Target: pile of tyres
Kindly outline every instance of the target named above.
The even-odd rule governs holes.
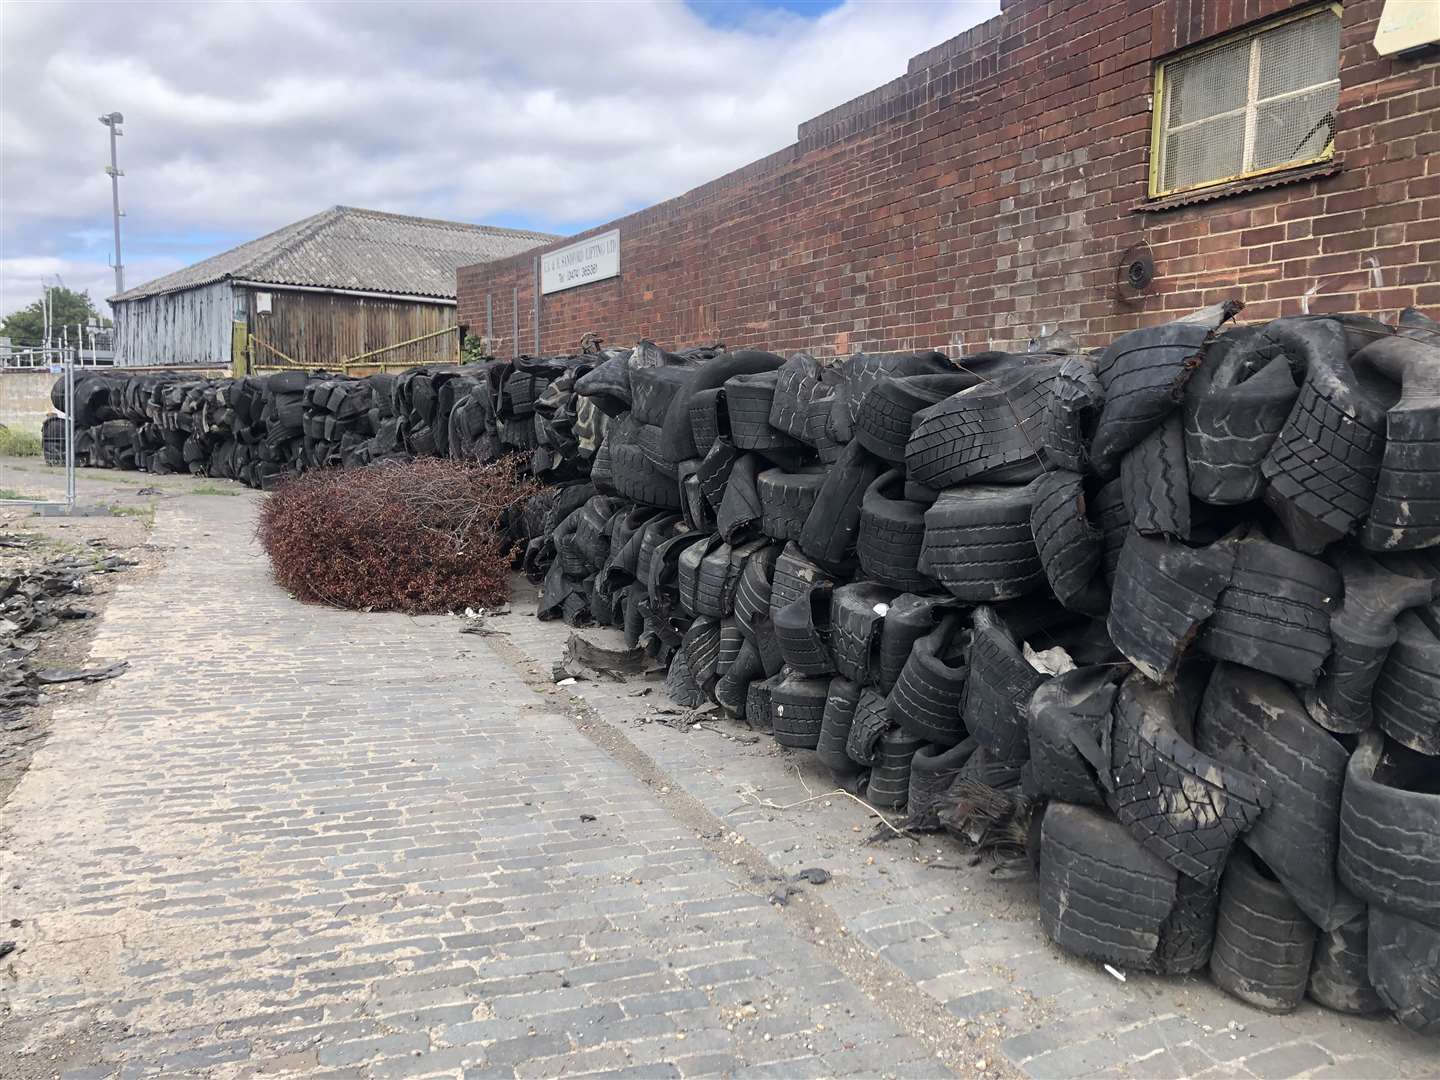
[[[832,364],[756,351],[668,353],[650,343],[608,355],[574,379],[574,392],[607,418],[587,475],[552,492],[525,565],[541,584],[539,616],[611,626],[665,667],[668,694],[684,707],[713,702],[790,749],[814,753],[841,786],[921,827],[974,790],[998,791],[1027,813],[1044,929],[1061,948],[1125,969],[1165,973],[1206,971],[1224,990],[1268,1012],[1290,1012],[1305,998],[1351,1014],[1390,1011],[1410,1029],[1440,1034],[1440,326],[1411,309],[1390,324],[1361,316],[1301,317],[1234,326],[1235,303],[1120,336],[1098,353],[1042,342],[1027,354],[859,354]]]
[[[181,372],[130,375],[118,369],[75,374],[75,452],[77,465],[228,478],[262,489],[309,469],[436,456],[492,461],[512,452],[527,452],[534,475],[559,482],[585,475],[606,418],[573,392],[575,380],[598,361],[596,355],[485,361],[456,367],[423,368],[358,377],[294,370],[237,378],[200,378]],[[62,379],[52,388],[52,404],[62,412],[67,407]]]

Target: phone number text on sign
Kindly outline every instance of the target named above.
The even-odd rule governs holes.
[[[619,229],[592,237],[541,256],[541,277],[542,293],[547,294],[618,276],[620,239]]]

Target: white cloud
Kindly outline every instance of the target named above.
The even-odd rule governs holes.
[[[997,0],[950,3],[848,3],[815,19],[763,10],[735,25],[715,26],[674,0],[638,0],[628,3],[199,4],[106,3],[6,5],[0,45],[0,313],[38,295],[37,267],[102,297],[111,291],[106,133],[95,117],[114,108],[127,116],[121,152],[127,282],[133,284],[337,203],[471,221],[503,220],[566,232],[672,196],[794,141],[796,124],[901,74],[909,57],[994,14]]]

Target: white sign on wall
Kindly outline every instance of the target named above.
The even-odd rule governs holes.
[[[544,295],[619,276],[620,232],[616,229],[541,255],[541,282]]]

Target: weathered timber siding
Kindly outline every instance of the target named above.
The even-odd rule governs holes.
[[[113,304],[116,363],[129,365],[202,363],[229,365],[231,358],[231,338],[234,313],[233,288],[227,280],[208,285]]]
[[[270,313],[257,312],[257,287],[244,289],[250,332],[301,365],[334,366],[343,360],[456,325],[456,310],[453,305],[403,301],[317,292],[270,290]],[[456,338],[453,333],[383,353],[373,359],[389,365],[401,363],[413,365],[453,362],[456,358]],[[257,348],[257,363],[275,362],[269,350]]]

